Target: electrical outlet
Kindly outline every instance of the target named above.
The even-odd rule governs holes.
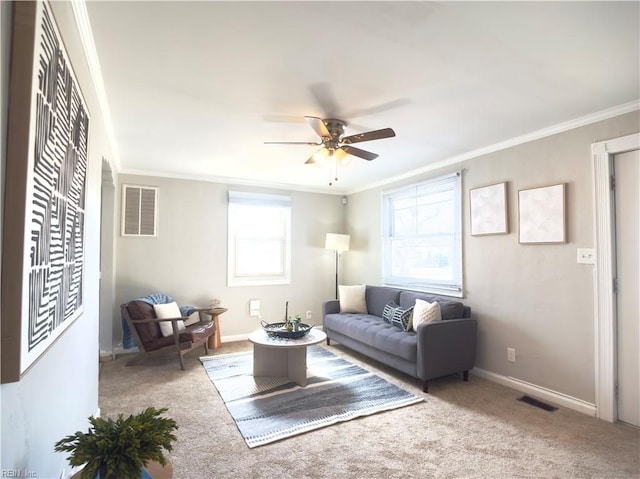
[[[311,320],[312,318],[312,312],[313,311],[310,310],[306,311],[306,318],[307,320]]]
[[[515,349],[513,348],[507,348],[507,360],[510,362],[516,362],[516,356]]]

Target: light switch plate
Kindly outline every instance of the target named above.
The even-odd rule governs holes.
[[[259,317],[260,315],[260,300],[256,299],[252,299],[250,300],[249,301],[249,312],[250,316],[255,316]]]
[[[595,249],[591,248],[577,248],[577,263],[586,264],[595,264]]]

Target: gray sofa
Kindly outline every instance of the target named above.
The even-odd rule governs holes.
[[[381,286],[366,286],[365,296],[368,314],[356,313],[341,313],[339,300],[331,300],[323,302],[323,328],[327,336],[327,346],[333,340],[358,352],[423,381],[423,391],[428,393],[428,381],[443,376],[462,372],[464,380],[468,381],[468,371],[474,367],[477,330],[477,321],[471,318],[471,309],[460,302],[433,295]],[[419,324],[417,331],[404,331],[382,319],[383,309],[390,300],[405,308],[414,306],[416,297],[430,302],[437,301],[441,308],[442,321]]]

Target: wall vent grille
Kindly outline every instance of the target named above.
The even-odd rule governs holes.
[[[157,199],[158,187],[130,185],[123,185],[122,214],[122,236],[153,237],[157,237],[157,211],[158,203]]]

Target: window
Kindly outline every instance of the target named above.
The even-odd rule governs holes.
[[[123,189],[122,208],[121,223],[123,236],[141,236],[156,237],[157,211],[157,187],[129,185],[124,184]]]
[[[383,193],[383,280],[385,284],[411,289],[462,297],[461,206],[461,188],[460,173],[453,174]]]
[[[290,261],[291,201],[289,196],[230,191],[228,210],[228,286],[290,284]]]

